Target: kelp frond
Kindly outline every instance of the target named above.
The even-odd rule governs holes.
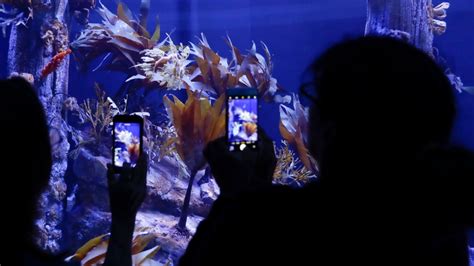
[[[140,61],[142,51],[148,49],[152,49],[157,43],[160,37],[160,26],[157,25],[152,35],[139,23],[132,18],[128,9],[123,3],[119,3],[116,14],[112,13],[106,6],[101,3],[97,10],[102,19],[102,23],[91,23],[80,35],[75,41],[71,43],[71,47],[79,60],[86,64],[103,54],[110,54],[110,62],[108,66],[111,68],[128,73],[133,66]]]
[[[186,82],[192,90],[202,90],[211,92],[218,96],[224,94],[227,88],[236,87],[252,87],[257,88],[259,92],[259,96],[269,101],[273,101],[279,86],[276,79],[272,77],[272,72],[273,66],[271,54],[266,45],[262,43],[265,56],[257,52],[255,42],[247,54],[242,54],[239,49],[234,46],[229,36],[227,41],[232,53],[232,58],[230,61],[226,58],[221,56],[211,48],[204,34],[202,34],[198,44],[191,43],[191,52],[195,57],[196,65],[191,68],[192,72],[190,80]]]
[[[98,143],[101,139],[104,134],[110,126],[113,120],[114,112],[116,115],[116,111],[114,105],[110,98],[106,97],[105,93],[96,82],[95,87],[97,99],[86,99],[80,106],[75,98],[70,98],[66,99],[65,104],[66,109],[75,113],[78,117],[81,124],[86,124],[90,126],[90,137],[87,141],[93,140]]]
[[[301,104],[297,95],[293,95],[293,108],[287,106],[282,104],[280,106],[280,132],[284,140],[288,141],[289,144],[294,145],[298,153],[300,159],[307,169],[312,171],[317,170],[317,166],[314,160],[309,153],[308,148],[308,141],[307,137],[309,128],[309,109]]]
[[[105,234],[92,239],[83,246],[78,249],[72,256],[66,258],[66,262],[75,261],[79,262],[83,265],[99,265],[103,263],[105,259],[109,240],[109,234]],[[157,236],[155,234],[151,233],[137,231],[134,233],[131,250],[133,265],[141,265],[146,262],[155,263],[152,259],[160,249],[162,246],[155,246],[146,250],[145,249],[151,242],[155,240]]]
[[[199,92],[194,92],[187,90],[188,97],[185,103],[181,102],[175,95],[171,101],[167,95],[163,100],[167,109],[168,114],[176,131],[177,136],[176,149],[181,159],[186,165],[188,169],[192,172],[200,170],[204,168],[206,162],[202,153],[206,145],[211,141],[224,135],[225,131],[225,119],[224,96],[222,96],[213,103],[207,98],[203,98]]]

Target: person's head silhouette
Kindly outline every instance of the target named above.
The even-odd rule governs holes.
[[[339,160],[356,160],[358,164],[363,160],[385,160],[402,155],[408,156],[432,144],[446,143],[449,139],[455,113],[455,108],[453,92],[449,81],[442,71],[428,55],[410,45],[394,39],[377,37],[365,37],[339,44],[331,48],[310,67],[314,80],[312,84],[316,88],[307,88],[313,97],[314,103],[311,113],[311,129],[310,134],[311,150],[321,162],[324,169],[324,161],[337,156]]]
[[[8,224],[2,226],[2,236],[24,246],[33,243],[33,226],[36,215],[37,201],[41,193],[48,183],[52,162],[50,142],[45,113],[36,93],[28,82],[20,78],[0,81],[0,88],[2,96],[0,98],[1,130],[2,149],[4,153],[1,162],[3,174],[1,179],[2,197],[2,217],[12,217],[4,220]],[[23,248],[16,247],[17,251]]]
[[[467,260],[465,228],[472,222],[472,208],[468,188],[472,186],[473,158],[470,153],[450,145],[450,138],[456,112],[453,89],[446,75],[430,56],[408,44],[394,39],[382,37],[365,37],[336,44],[320,57],[310,68],[313,79],[309,87],[303,87],[301,91],[313,100],[310,124],[310,150],[320,164],[320,183],[328,197],[323,201],[333,203],[327,205],[328,228],[337,228],[336,232],[357,235],[357,232],[345,231],[336,223],[344,220],[351,213],[351,224],[359,228],[367,242],[382,242],[388,239],[385,248],[389,245],[398,250],[397,260],[408,258],[426,265],[466,265]],[[362,251],[356,256],[365,256]]]

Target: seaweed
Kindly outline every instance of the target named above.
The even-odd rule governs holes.
[[[193,90],[203,90],[209,93],[219,96],[225,93],[227,88],[238,87],[252,87],[258,89],[259,96],[268,101],[273,101],[278,90],[282,90],[276,79],[272,77],[273,63],[271,54],[267,46],[262,41],[262,46],[265,56],[257,52],[255,42],[247,54],[242,54],[233,44],[229,36],[227,42],[232,52],[232,58],[230,61],[226,58],[219,56],[218,53],[212,50],[204,34],[201,34],[201,38],[198,45],[191,43],[191,52],[195,57],[196,64],[190,68],[192,73],[186,83]]]
[[[225,131],[225,118],[224,97],[221,97],[212,105],[208,98],[203,98],[199,92],[194,92],[188,89],[187,91],[188,97],[185,103],[181,102],[177,97],[173,96],[173,101],[166,95],[163,100],[166,106],[168,114],[176,131],[177,137],[176,149],[180,157],[191,172],[202,170],[206,164],[202,151],[209,142],[224,135]]]
[[[97,10],[102,19],[102,23],[89,23],[86,29],[81,32],[79,37],[71,43],[72,50],[80,63],[86,68],[91,61],[104,54],[107,54],[103,61],[107,60],[110,62],[107,66],[108,68],[130,74],[136,64],[140,59],[142,51],[146,49],[152,49],[157,43],[160,37],[160,28],[159,23],[156,27],[153,35],[150,35],[144,26],[139,24],[128,15],[129,11],[123,3],[119,3],[117,9],[117,14],[113,13],[100,2],[100,6]]]
[[[192,188],[196,174],[206,166],[206,161],[203,154],[204,147],[211,141],[225,134],[225,112],[224,103],[225,97],[223,95],[212,104],[208,98],[202,98],[200,92],[194,92],[187,88],[188,99],[185,103],[181,102],[175,95],[173,102],[166,95],[163,100],[167,106],[167,110],[177,134],[176,149],[180,159],[183,161],[190,173],[189,181],[181,213],[180,219],[177,226],[177,230],[187,235],[186,223]]]
[[[311,171],[317,171],[317,163],[310,155],[307,147],[308,145],[308,141],[307,137],[309,128],[309,109],[301,104],[297,95],[293,95],[293,108],[280,104],[280,132],[283,138],[296,148],[299,157],[306,168]]]
[[[93,265],[102,264],[105,260],[110,234],[106,234],[99,236],[92,239],[87,242],[81,247],[70,257],[66,258],[66,262],[70,262],[72,261],[79,262],[83,265]],[[155,255],[162,247],[158,245],[146,250],[145,249],[149,244],[157,238],[156,234],[144,232],[139,228],[135,232],[133,236],[132,246],[131,249],[133,265],[141,265],[145,262],[155,263],[157,262],[152,260]]]
[[[86,133],[85,137],[82,138],[81,143],[88,143],[92,142],[96,143],[100,143],[104,134],[108,131],[113,120],[113,116],[119,112],[113,101],[108,97],[106,95],[103,89],[96,83],[95,85],[96,99],[86,99],[83,103],[79,105],[76,99],[72,97],[66,99],[64,104],[67,110],[72,111],[79,119],[79,124],[90,126]]]
[[[161,125],[156,125],[149,119],[144,119],[144,147],[148,154],[149,160],[152,164],[159,163],[163,158],[168,156],[171,157],[175,156],[177,139],[176,131],[173,126],[170,122],[166,122]]]
[[[227,42],[232,51],[232,60],[220,56],[211,48],[204,34],[202,34],[198,45],[192,43],[188,46],[181,44],[175,45],[170,36],[153,48],[142,51],[141,63],[134,65],[139,73],[131,77],[126,81],[142,80],[157,88],[174,89],[188,88],[194,91],[200,91],[205,96],[218,97],[224,94],[227,88],[240,87],[253,87],[257,88],[261,97],[268,101],[278,101],[283,98],[276,97],[277,91],[282,90],[276,79],[272,77],[273,64],[271,54],[267,46],[262,42],[262,47],[265,55],[259,54],[254,42],[247,54],[242,54],[232,43],[231,39],[227,37]]]
[[[275,150],[277,162],[273,178],[273,183],[277,184],[293,186],[300,187],[316,179],[316,174],[311,170],[306,168],[295,154],[290,148],[288,141],[282,141],[282,146],[278,148],[276,146]]]

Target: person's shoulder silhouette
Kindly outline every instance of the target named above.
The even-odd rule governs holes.
[[[0,100],[0,122],[1,126],[0,135],[2,149],[4,154],[0,163],[2,171],[1,184],[1,211],[4,217],[2,225],[2,238],[9,242],[2,254],[1,262],[6,264],[13,263],[13,265],[64,265],[64,262],[37,249],[34,244],[34,220],[37,216],[37,200],[48,183],[52,162],[49,134],[46,117],[41,103],[33,87],[25,80],[19,77],[6,80],[0,80],[1,95]]]
[[[278,187],[268,187],[231,197],[221,196],[214,205],[208,218],[201,223],[185,254],[179,265],[347,265],[352,264],[375,265],[468,265],[465,229],[472,220],[472,208],[467,187],[472,187],[474,173],[472,156],[469,152],[448,147],[455,114],[455,106],[453,92],[449,81],[430,56],[401,41],[380,37],[365,37],[343,42],[332,47],[309,67],[313,79],[305,92],[312,100],[309,137],[311,154],[318,160],[320,168],[319,181],[300,190]]]

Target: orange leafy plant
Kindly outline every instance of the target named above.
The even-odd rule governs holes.
[[[204,158],[202,152],[206,145],[211,141],[223,136],[225,131],[225,120],[224,97],[222,96],[212,105],[207,97],[202,98],[199,92],[193,92],[187,88],[187,93],[188,97],[185,103],[181,102],[177,97],[173,96],[173,101],[166,96],[164,98],[168,113],[171,118],[177,134],[177,139],[176,148],[180,157],[191,172],[200,170],[204,168],[206,163]]]
[[[186,227],[186,223],[191,193],[193,183],[197,172],[205,167],[206,163],[203,153],[205,146],[211,141],[223,135],[225,131],[225,123],[224,96],[219,97],[212,106],[208,98],[202,98],[201,93],[191,91],[188,87],[187,92],[188,97],[185,103],[181,102],[175,95],[173,101],[166,96],[164,98],[164,103],[166,104],[168,113],[176,130],[177,136],[176,150],[190,172],[190,177],[177,229],[183,232],[187,232]]]
[[[116,15],[101,3],[97,10],[102,19],[101,23],[89,23],[87,28],[83,30],[78,38],[70,44],[78,62],[84,67],[98,57],[104,54],[108,54],[103,59],[99,67],[106,61],[110,62],[107,67],[110,69],[121,71],[129,74],[135,72],[133,66],[140,61],[142,51],[146,49],[152,49],[158,42],[161,33],[159,24],[156,25],[153,35],[146,30],[146,21],[137,22],[133,17],[130,10],[122,2],[118,2]]]
[[[284,105],[280,105],[280,132],[283,138],[291,144],[295,146],[299,157],[301,161],[307,170],[313,171],[317,170],[317,165],[314,159],[311,157],[307,148],[308,142],[307,137],[309,125],[309,115],[308,108],[305,108],[300,102],[298,96],[294,95],[293,98],[293,109]]]
[[[202,90],[208,93],[219,96],[226,93],[227,88],[238,87],[244,87],[257,88],[260,97],[270,102],[275,100],[276,92],[281,89],[276,79],[272,77],[273,65],[271,54],[267,46],[263,42],[262,45],[265,55],[258,53],[254,42],[247,54],[242,54],[237,47],[234,46],[230,38],[227,38],[227,42],[232,52],[232,59],[230,60],[219,55],[216,51],[212,50],[204,34],[202,34],[199,45],[191,44],[191,54],[194,55],[195,64],[191,64],[188,68],[189,76],[183,80],[192,90]]]
[[[76,253],[66,259],[67,262],[72,261],[76,261],[81,263],[81,265],[89,266],[101,264],[105,261],[109,238],[110,234],[106,234],[97,237],[90,240],[76,251]],[[146,261],[153,262],[152,259],[161,247],[159,246],[155,246],[147,250],[144,249],[156,239],[156,235],[152,233],[140,232],[135,232],[134,235],[131,249],[133,265],[140,265]]]

